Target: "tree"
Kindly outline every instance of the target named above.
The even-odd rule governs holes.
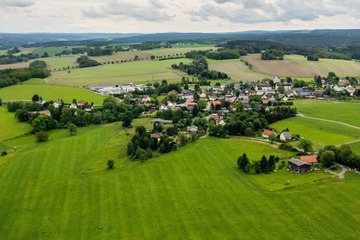
[[[135,55],[134,60],[135,61],[139,60],[139,56],[137,55]]]
[[[252,136],[253,134],[253,132],[251,128],[246,128],[245,131],[245,135],[248,136]]]
[[[56,124],[55,120],[50,117],[46,115],[42,114],[43,115],[39,115],[36,119],[35,118],[32,122],[33,127],[35,132],[44,131],[54,129],[56,128]]]
[[[76,125],[71,123],[71,124],[68,125],[68,129],[71,135],[75,135],[77,132],[77,126]]]
[[[0,98],[0,106],[2,106],[2,98]]]
[[[113,168],[115,164],[116,163],[112,160],[108,160],[107,165],[109,169],[113,169]]]
[[[335,155],[333,151],[328,150],[326,151],[321,154],[320,161],[324,166],[328,167],[332,165],[333,165],[333,164],[335,160]]]
[[[275,156],[271,155],[269,158],[268,163],[268,170],[272,171],[275,170],[276,165],[275,164]]]
[[[155,58],[155,56],[153,54],[150,58],[152,59],[150,60],[154,60]]]
[[[268,161],[266,157],[264,156],[266,155],[263,155],[260,161],[260,166],[261,172],[266,172],[268,169]]]
[[[298,144],[298,147],[303,150],[304,150],[304,151],[306,155],[308,151],[309,152],[313,151],[312,145],[313,145],[311,141],[309,140],[301,139]]]
[[[99,112],[95,112],[92,117],[92,120],[94,124],[100,124],[102,121],[102,114]]]
[[[236,110],[237,112],[241,112],[242,111],[244,106],[242,102],[243,101],[239,101],[235,104]]]
[[[261,171],[261,166],[259,161],[255,161],[253,164],[253,168],[254,168],[256,174],[259,174]]]
[[[275,133],[274,135],[273,133],[269,135],[268,138],[271,142],[272,144],[275,140],[276,142],[277,137],[276,139]]]
[[[239,157],[238,162],[239,168],[244,171],[245,171],[245,167],[250,163],[248,158],[245,152],[243,155]]]
[[[136,147],[133,142],[129,142],[127,146],[127,154],[130,156],[135,154],[136,148]]]
[[[149,148],[148,148],[144,151],[146,151],[146,158],[148,159],[152,158],[152,150]]]
[[[32,101],[35,102],[39,101],[39,97],[38,94],[35,94],[34,96],[33,94]]]
[[[40,131],[36,133],[35,136],[38,142],[44,142],[48,140],[49,134],[47,132],[43,131]]]
[[[185,146],[187,142],[187,139],[184,133],[182,133],[179,135],[179,139],[181,146]]]
[[[37,60],[33,62],[32,63],[31,62],[29,66],[30,68],[41,69],[45,69],[47,65],[45,61],[39,60]]]

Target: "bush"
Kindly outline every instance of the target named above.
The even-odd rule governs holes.
[[[1,156],[6,156],[8,154],[7,151],[3,151],[1,154]]]
[[[36,133],[35,136],[38,142],[44,142],[48,140],[49,134],[47,132],[43,131],[40,131]]]
[[[109,169],[112,169],[114,167],[115,163],[113,160],[108,160],[107,165]]]
[[[279,148],[280,149],[294,152],[298,152],[299,151],[288,143],[284,143],[280,145]]]

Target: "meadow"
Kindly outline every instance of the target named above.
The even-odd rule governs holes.
[[[262,60],[260,54],[252,54],[241,58],[245,60],[252,64],[254,71],[265,74],[273,76],[285,77],[312,78],[316,75],[327,76],[329,72],[335,72],[339,77],[352,76],[356,77],[360,75],[360,68],[359,63],[352,61],[329,59],[321,59],[318,61],[308,61],[304,56],[294,55],[285,55],[283,60],[275,60],[270,61]]]
[[[41,57],[45,52],[48,53],[49,57],[53,57],[57,54],[61,53],[65,50],[67,49],[64,47],[40,47],[42,48],[37,48],[32,51],[33,54],[39,54]]]
[[[292,135],[299,135],[304,138],[313,142],[314,146],[313,145],[314,150],[318,150],[326,145],[339,145],[351,142],[360,139],[360,130],[334,123],[316,120],[301,117],[297,117],[284,120],[269,125],[280,133],[284,129],[288,128]]]
[[[125,134],[130,130],[123,130],[118,122],[110,125],[92,126],[78,129],[78,135],[72,136],[65,130],[50,131],[50,141],[40,144],[35,142],[33,136],[15,139],[7,142],[10,146],[18,146],[18,151],[0,159],[0,230],[3,239],[9,239],[270,239],[356,239],[359,235],[359,193],[360,176],[348,172],[344,180],[332,179],[332,175],[323,173],[291,174],[284,169],[278,172],[259,176],[242,173],[236,166],[236,159],[245,151],[251,159],[260,159],[262,154],[274,154],[287,158],[290,154],[266,144],[251,142],[234,138],[228,139],[208,138],[200,139],[178,150],[144,162],[126,162],[126,142],[132,137]],[[114,159],[116,163],[113,170],[106,170],[107,159]],[[284,185],[289,180],[291,185]]]
[[[306,116],[331,120],[343,122],[349,124],[360,127],[360,102],[330,102],[314,100],[295,100],[294,103],[294,107],[296,107],[298,111]],[[339,127],[343,127],[340,124]]]
[[[147,83],[152,81],[152,77],[156,81],[161,81],[165,79],[169,81],[180,81],[185,74],[179,71],[171,69],[171,65],[175,63],[178,64],[181,62],[188,63],[192,61],[189,59],[170,59],[172,60],[158,61],[142,61],[113,64],[109,64],[95,67],[79,69],[73,69],[70,74],[66,71],[61,71],[53,72],[51,77],[47,80],[51,83],[58,85],[84,86],[88,85],[110,83]]]
[[[47,101],[55,101],[61,99],[66,103],[71,103],[74,98],[78,100],[84,100],[90,103],[93,102],[97,105],[101,105],[105,97],[94,93],[86,89],[81,88],[77,87],[61,86],[49,85],[45,83],[43,79],[31,79],[19,85],[15,85],[3,88],[0,89],[0,97],[3,101],[26,100],[30,101],[33,95],[37,94]]]
[[[214,70],[227,73],[231,78],[233,80],[238,81],[242,81],[246,80],[255,81],[265,79],[272,79],[274,76],[259,73],[249,69],[248,66],[247,66],[238,59],[234,60],[230,60],[232,61],[227,60],[219,61],[214,60],[208,61],[210,70]]]
[[[0,106],[0,142],[6,139],[7,139],[19,136],[29,132],[32,130],[32,126],[30,124],[24,123],[19,122],[15,117],[14,113],[10,113],[8,112],[6,107],[2,106],[1,108]]]

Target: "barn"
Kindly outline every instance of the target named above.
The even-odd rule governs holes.
[[[301,173],[305,172],[310,171],[311,165],[308,163],[304,162],[299,159],[293,159],[295,158],[288,160],[288,167],[294,171]]]

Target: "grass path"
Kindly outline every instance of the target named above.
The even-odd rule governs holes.
[[[300,113],[298,113],[297,116],[298,116],[311,119],[316,120],[330,122],[340,124],[353,128],[358,129],[360,130],[360,127],[355,126],[345,123],[337,121],[325,119],[318,118],[306,116]]]

